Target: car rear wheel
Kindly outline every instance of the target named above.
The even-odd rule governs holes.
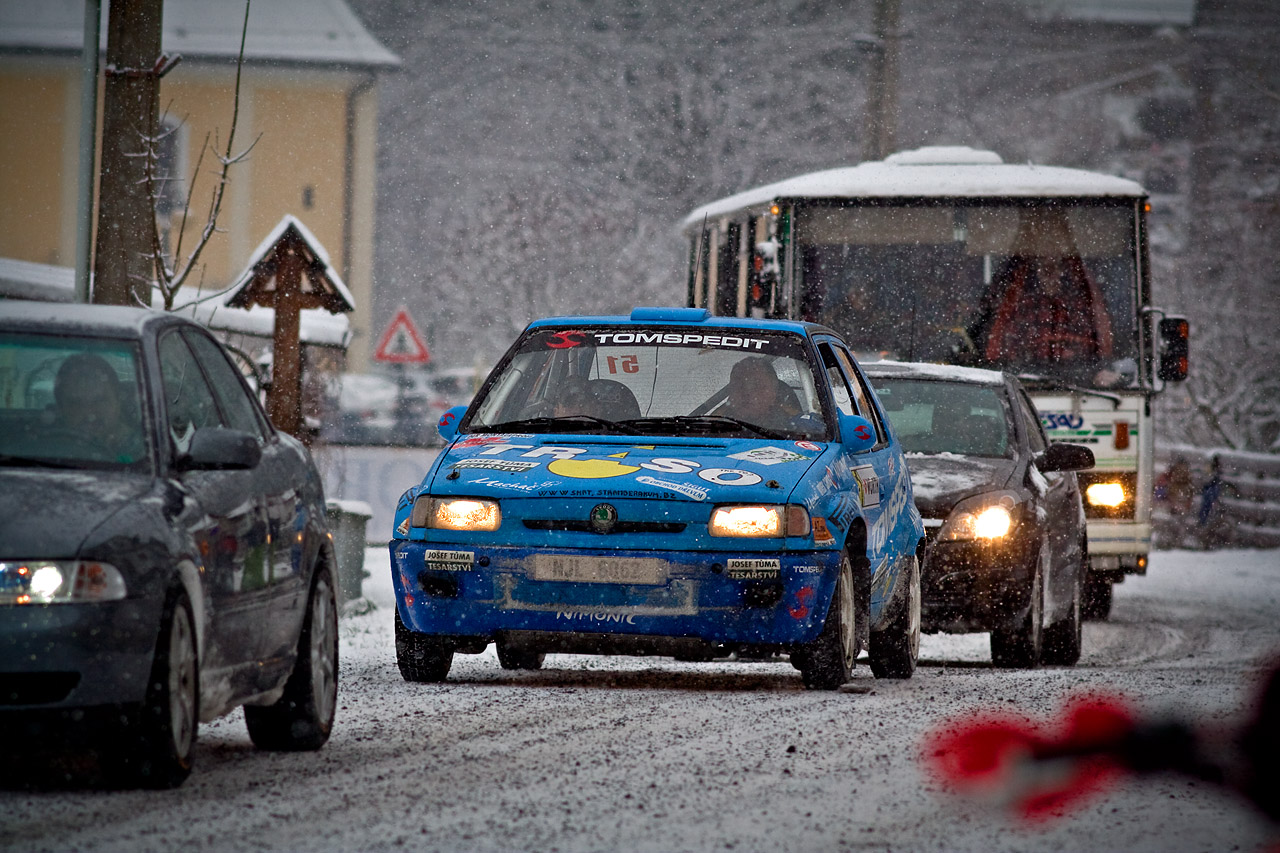
[[[1043,646],[1043,560],[1047,555],[1047,543],[1042,543],[1036,560],[1030,593],[1030,607],[1020,624],[1013,628],[1003,628],[992,631],[990,637],[992,660],[995,666],[1030,669],[1039,665]]]
[[[921,632],[921,589],[920,566],[917,558],[913,553],[909,561],[906,593],[895,602],[896,611],[885,629],[871,632],[869,654],[871,671],[876,678],[905,679],[913,675],[918,660]]]
[[[541,670],[545,659],[545,654],[515,646],[499,641],[496,645],[498,659],[502,668],[508,670]]]
[[[834,594],[820,635],[793,653],[792,661],[801,674],[805,687],[814,690],[835,690],[850,679],[857,653],[856,606],[852,573],[852,564],[847,552],[842,555]]]
[[[332,730],[336,707],[338,660],[338,634],[336,597],[327,573],[319,572],[313,585],[307,614],[298,644],[298,656],[280,699],[268,706],[246,706],[244,710],[246,723],[251,740],[258,749],[278,751],[301,751],[318,749],[326,743]]]
[[[154,789],[174,788],[181,784],[191,772],[198,722],[198,666],[194,625],[191,606],[186,592],[179,587],[169,593],[162,619],[155,656],[144,703],[137,717],[137,726],[119,747],[119,770],[124,782]]]
[[[397,610],[395,616],[395,639],[397,662],[402,676],[406,681],[420,683],[430,683],[444,681],[451,666],[453,655],[453,649],[427,635],[412,631],[405,626]]]
[[[1072,601],[1068,615],[1063,619],[1045,628],[1042,658],[1043,662],[1051,665],[1074,666],[1081,656],[1083,611],[1083,584],[1078,574],[1073,587]]]

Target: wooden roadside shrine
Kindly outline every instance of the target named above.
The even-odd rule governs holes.
[[[326,250],[296,217],[287,214],[258,248],[245,271],[237,281],[226,304],[231,307],[246,309],[256,305],[274,309],[272,360],[272,378],[267,400],[268,413],[275,427],[303,439],[302,392],[302,355],[300,339],[300,312],[305,309],[323,308],[334,314],[352,312],[355,307],[352,295],[330,264]]]

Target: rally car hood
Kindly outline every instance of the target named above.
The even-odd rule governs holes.
[[[1007,488],[1016,465],[1016,459],[964,456],[949,453],[935,454],[911,453],[907,458],[916,505],[924,518],[944,518],[957,502],[970,495]]]
[[[642,436],[472,434],[461,436],[442,453],[429,479],[432,494],[452,494],[494,498],[570,496],[628,497],[718,502],[729,492],[734,500],[784,503],[808,469],[834,446],[817,442],[742,438]]]
[[[34,558],[41,557],[51,559],[75,557],[88,536],[122,508],[130,505],[149,492],[154,481],[149,475],[132,473],[69,471],[44,468],[34,469],[7,469],[0,469],[0,557]]]

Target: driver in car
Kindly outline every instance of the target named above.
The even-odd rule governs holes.
[[[105,359],[92,353],[79,353],[69,357],[61,364],[55,378],[54,395],[57,426],[78,438],[83,445],[94,448],[103,456],[118,462],[131,463],[145,456],[145,446],[134,411],[134,418],[127,417],[124,396],[118,376]]]
[[[761,356],[752,356],[737,362],[731,369],[726,402],[714,414],[732,418],[770,429],[784,431],[791,429],[793,420],[802,413],[794,391],[779,379],[770,360]]]

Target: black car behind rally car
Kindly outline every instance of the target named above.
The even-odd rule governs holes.
[[[222,348],[201,326],[175,315],[131,308],[0,302],[0,724],[7,726],[0,757],[20,746],[16,731],[51,732],[50,725],[87,740],[110,778],[157,787],[178,785],[190,772],[197,722],[211,720],[243,704],[252,742],[265,749],[315,749],[327,740],[334,716],[337,676],[336,568],[318,473],[304,445],[276,430]]]
[[[1080,656],[1083,587],[1088,555],[1084,513],[1075,471],[1093,467],[1093,452],[1082,446],[1048,442],[1035,407],[1015,377],[991,370],[885,361],[863,365],[906,453],[917,505],[927,530],[928,544],[922,576],[922,629],[927,632],[991,632],[991,657],[997,666],[1034,667],[1043,663],[1073,665]]]

